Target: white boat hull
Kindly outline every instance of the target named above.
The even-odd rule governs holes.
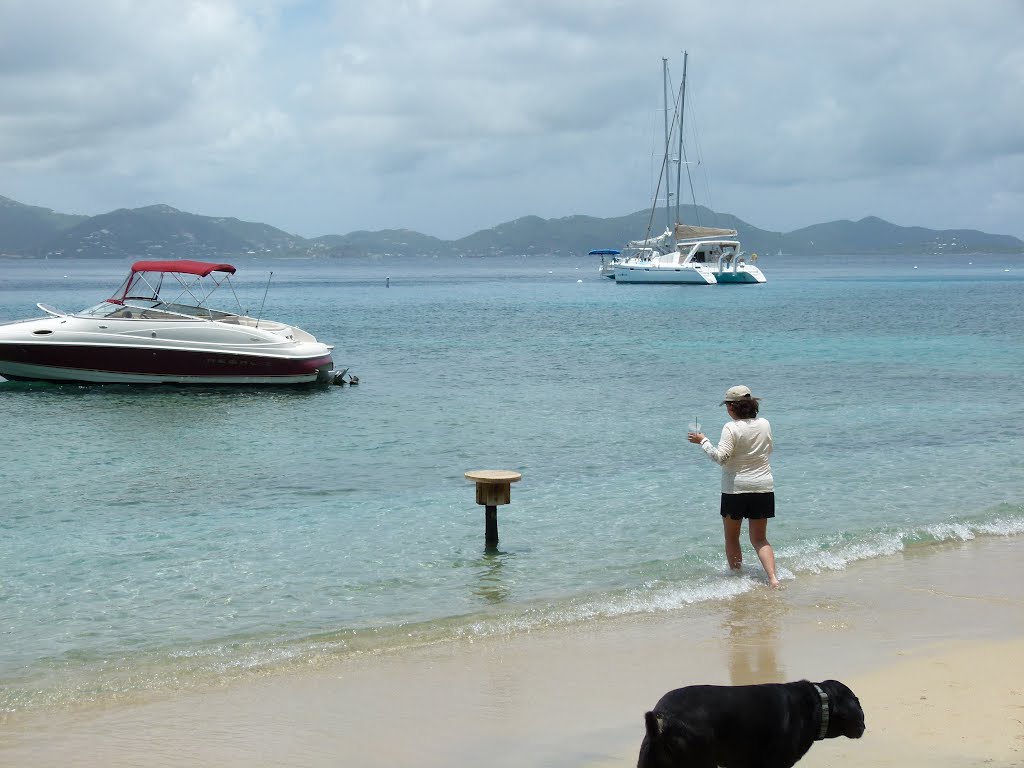
[[[104,383],[246,384],[301,384],[328,380],[333,364],[330,346],[316,341],[300,330],[270,322],[259,328],[198,319],[185,319],[166,322],[86,318],[63,315],[0,325],[0,377],[13,380]]]
[[[620,266],[615,269],[614,278],[616,283],[671,284],[712,285],[716,283],[716,278],[710,269],[702,267],[686,266]]]

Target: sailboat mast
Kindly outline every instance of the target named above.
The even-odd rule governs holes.
[[[667,228],[671,229],[672,225],[671,218],[671,185],[669,161],[670,153],[669,107],[668,90],[668,69],[667,65],[668,59],[663,56],[663,92],[664,114],[665,147],[663,161],[663,169],[666,185],[666,214]]]
[[[685,96],[688,52],[684,51],[684,58],[683,71],[680,92],[679,117],[679,148],[677,168],[676,201],[676,215],[675,219],[676,223],[681,223],[680,213],[681,189],[681,172],[684,156],[683,135],[685,107]]]

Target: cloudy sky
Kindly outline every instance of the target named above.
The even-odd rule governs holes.
[[[976,229],[1024,237],[1024,0],[848,0],[844,4],[807,0],[103,0],[0,0],[0,195],[67,213],[93,214],[160,203],[195,213],[262,221],[302,236],[404,227],[451,240],[521,216],[621,216],[650,205],[663,142],[662,59],[667,58],[674,91],[688,50],[685,132],[688,164],[697,202],[769,230],[788,231],[819,222],[876,215],[901,225]]]

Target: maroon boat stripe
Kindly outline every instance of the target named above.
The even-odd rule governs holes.
[[[272,357],[207,351],[135,348],[128,347],[49,344],[3,345],[3,358],[11,362],[68,369],[169,376],[298,376],[314,374],[320,367],[333,365],[330,354],[307,358]]]

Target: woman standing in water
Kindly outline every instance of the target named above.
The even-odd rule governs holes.
[[[775,570],[774,554],[766,535],[768,519],[775,516],[774,486],[769,459],[773,446],[771,426],[767,420],[759,416],[759,398],[755,398],[748,387],[740,385],[728,388],[722,404],[726,406],[732,420],[724,425],[718,446],[713,445],[702,432],[688,432],[688,441],[700,445],[706,454],[722,468],[720,513],[723,519],[726,555],[730,569],[740,569],[742,562],[742,552],[739,540],[743,518],[747,518],[749,538],[767,575],[770,587],[778,589],[779,585]]]

